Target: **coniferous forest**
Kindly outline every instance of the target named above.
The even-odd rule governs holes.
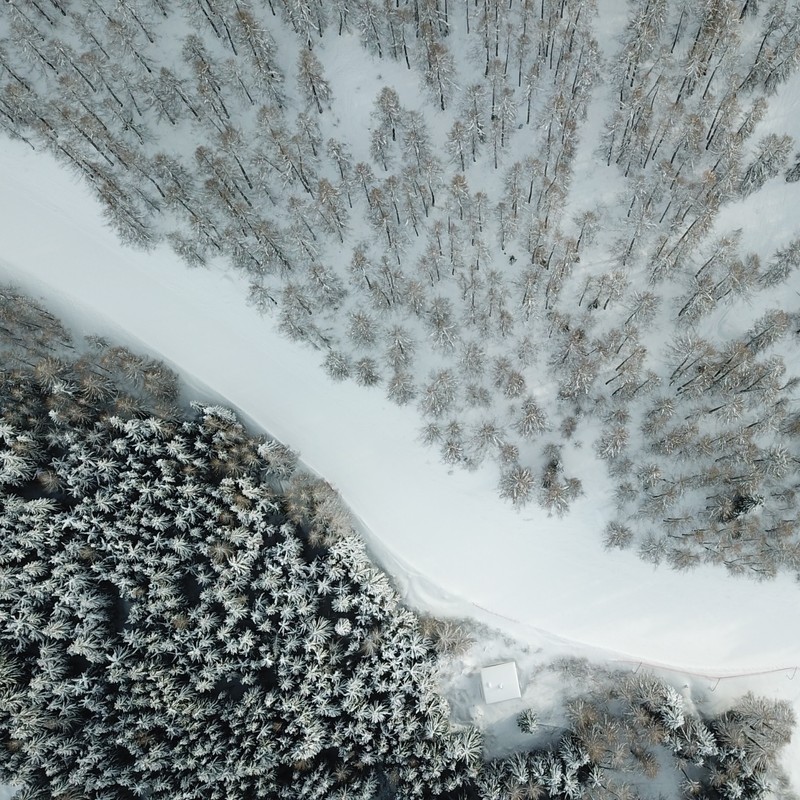
[[[499,493],[517,505],[537,501],[553,514],[565,514],[597,466],[614,481],[617,511],[602,534],[608,547],[633,547],[647,560],[683,569],[710,562],[758,580],[798,570],[796,366],[788,358],[798,326],[793,302],[800,238],[791,227],[754,245],[748,231],[719,223],[721,212],[775,181],[795,182],[800,174],[794,141],[772,123],[773,101],[795,72],[800,56],[800,8],[789,0],[713,0],[707,4],[643,0],[621,6],[582,0],[216,0],[41,0],[6,3],[0,12],[0,124],[6,133],[53,153],[91,184],[123,239],[144,248],[165,240],[192,265],[230,265],[248,278],[251,301],[289,336],[315,347],[332,379],[356,381],[420,412],[420,437],[450,463],[468,468],[495,461]],[[722,328],[719,320],[731,312],[739,324]]]
[[[800,148],[788,129],[800,62],[799,0],[634,0],[624,4],[600,0],[10,0],[0,6],[0,134],[52,154],[91,187],[123,242],[145,250],[164,242],[195,269],[235,270],[248,286],[247,301],[289,337],[318,351],[321,369],[418,412],[420,440],[453,466],[471,470],[491,462],[499,494],[515,506],[537,503],[555,517],[567,514],[600,470],[612,485],[614,511],[598,532],[607,548],[631,548],[649,562],[683,570],[707,563],[756,580],[800,572],[798,360],[800,232],[788,213],[780,226],[758,217],[758,200],[777,185],[800,188]],[[488,757],[480,728],[453,720],[437,676],[470,632],[404,608],[386,575],[372,562],[334,488],[301,467],[289,445],[248,431],[228,407],[189,399],[175,372],[158,360],[97,336],[77,338],[48,310],[11,287],[0,292],[0,782],[19,786],[22,799],[237,798],[516,800],[676,797],[721,800],[793,797],[778,762],[795,724],[789,703],[746,694],[720,713],[706,713],[659,676],[608,672],[565,703],[563,724],[544,726],[530,708],[516,722],[531,744],[508,756]]]
[[[339,798],[593,798],[611,800],[663,789],[664,774],[680,796],[746,800],[788,790],[777,760],[795,725],[790,705],[749,695],[715,718],[702,719],[673,687],[650,675],[606,674],[599,688],[569,702],[565,729],[508,758],[484,760],[479,729],[450,722],[448,704],[438,690],[437,665],[464,640],[453,624],[421,619],[400,604],[387,578],[369,559],[332,487],[298,469],[295,454],[280,442],[250,435],[227,408],[197,403],[182,407],[178,379],[164,364],[93,336],[76,342],[53,314],[7,287],[0,294],[0,498],[0,781],[20,785],[19,800],[39,798],[188,798]],[[522,732],[536,734],[538,719],[530,709],[517,720]]]

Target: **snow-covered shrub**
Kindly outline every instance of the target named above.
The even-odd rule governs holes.
[[[531,469],[517,464],[504,472],[500,484],[500,494],[516,505],[523,505],[529,501],[533,493],[535,486],[535,478]]]
[[[753,161],[746,169],[742,177],[740,191],[746,196],[758,190],[768,179],[777,175],[784,165],[788,157],[792,144],[792,138],[786,135],[767,134],[759,143],[757,152]]]
[[[787,170],[785,174],[785,178],[786,182],[792,183],[800,181],[800,157],[797,157],[795,163]]]
[[[533,734],[538,727],[539,723],[538,715],[534,710],[529,708],[518,714],[516,720],[518,728],[524,733]]]
[[[331,350],[327,355],[325,361],[325,368],[330,377],[338,381],[344,380],[350,376],[352,370],[352,366],[349,358],[342,351]]]

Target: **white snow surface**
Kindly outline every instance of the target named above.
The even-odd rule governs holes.
[[[320,354],[280,337],[271,322],[244,305],[245,283],[219,269],[190,270],[165,246],[146,253],[125,249],[102,221],[100,205],[83,185],[50,157],[4,139],[0,141],[0,278],[38,296],[82,333],[101,332],[164,359],[180,372],[199,398],[232,404],[247,420],[301,452],[302,461],[333,484],[364,526],[371,550],[411,605],[440,615],[475,617],[534,647],[636,665],[642,662],[714,684],[715,678],[754,673],[770,674],[727,683],[744,692],[753,681],[764,694],[789,698],[800,709],[800,634],[800,586],[786,575],[762,584],[729,577],[720,569],[704,567],[682,574],[645,564],[632,552],[604,551],[600,533],[613,508],[609,482],[599,474],[565,518],[550,517],[536,507],[517,512],[496,494],[496,473],[489,467],[471,473],[446,467],[417,440],[417,411],[392,405],[378,390],[370,392],[351,383],[333,383],[319,367]],[[800,785],[800,743],[797,736],[785,760],[796,785]]]

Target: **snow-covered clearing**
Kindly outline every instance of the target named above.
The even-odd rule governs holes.
[[[800,611],[800,588],[785,575],[763,584],[729,578],[722,570],[703,567],[686,574],[650,567],[631,552],[604,552],[597,532],[609,517],[611,499],[603,480],[597,479],[564,519],[551,518],[535,507],[518,513],[497,497],[495,472],[487,468],[472,473],[450,470],[417,441],[417,415],[351,383],[334,383],[318,368],[319,354],[278,337],[269,322],[243,306],[244,285],[228,272],[189,270],[165,247],[148,254],[125,250],[102,224],[99,204],[60,165],[24,145],[3,140],[0,155],[0,277],[46,299],[47,303],[82,331],[106,333],[166,358],[203,397],[216,396],[234,405],[252,422],[300,451],[303,461],[334,484],[369,532],[373,552],[411,604],[441,615],[475,617],[526,643],[530,651],[621,661],[634,670],[640,662],[664,668],[664,675],[703,691],[714,687],[713,702],[749,689],[792,700],[800,710],[800,640],[795,627]],[[800,742],[795,741],[785,760],[796,784],[800,784]],[[464,708],[477,701],[479,689],[475,681],[458,696]],[[522,700],[491,711],[507,718]],[[522,685],[529,703],[536,701],[536,684]],[[487,664],[499,654],[500,644],[486,649]],[[769,673],[759,677],[727,678],[741,673]],[[507,643],[508,655],[516,655],[519,644]]]

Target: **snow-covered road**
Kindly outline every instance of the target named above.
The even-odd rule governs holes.
[[[435,611],[462,614],[477,606],[489,612],[497,626],[530,638],[558,637],[636,661],[643,660],[715,675],[800,666],[800,638],[793,627],[800,616],[800,587],[786,576],[763,585],[729,578],[720,571],[704,568],[684,575],[646,565],[632,553],[604,552],[600,535],[610,501],[601,479],[566,519],[549,518],[536,508],[517,513],[496,496],[494,471],[452,472],[418,442],[415,410],[396,408],[378,392],[331,382],[318,367],[320,355],[282,339],[243,302],[244,287],[235,277],[208,270],[189,270],[165,247],[148,254],[123,249],[100,221],[99,208],[86,189],[49,158],[4,139],[0,143],[0,276],[47,298],[48,302],[86,331],[100,330],[161,354],[199,388],[205,384],[239,408],[252,421],[299,450],[305,462],[333,483],[376,538],[373,546],[412,602],[425,602]]]

